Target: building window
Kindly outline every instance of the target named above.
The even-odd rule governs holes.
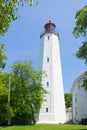
[[[49,62],[49,57],[47,57],[47,62]]]
[[[48,108],[46,108],[46,112],[48,112]]]
[[[75,114],[77,117],[77,107],[75,107]]]
[[[78,81],[78,89],[80,89],[80,83]]]
[[[48,36],[48,40],[50,40],[50,36]]]
[[[77,116],[77,108],[75,111],[75,115]]]
[[[75,98],[75,103],[77,103],[77,98]]]
[[[49,82],[47,82],[47,88],[49,86]]]

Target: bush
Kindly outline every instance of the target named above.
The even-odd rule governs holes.
[[[12,125],[25,125],[32,124],[32,116],[30,114],[26,113],[16,113],[14,117],[12,119]]]

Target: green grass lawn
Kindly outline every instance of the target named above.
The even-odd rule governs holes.
[[[65,124],[67,125],[63,124],[65,125],[59,124],[55,125],[41,124],[36,124],[38,125],[30,126],[15,126],[5,127],[1,128],[0,126],[0,130],[87,130],[87,126],[81,125],[71,125]]]

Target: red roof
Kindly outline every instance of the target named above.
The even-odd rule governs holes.
[[[45,28],[46,26],[52,24],[55,28],[56,26],[53,22],[52,23],[50,19],[49,22],[44,25]]]

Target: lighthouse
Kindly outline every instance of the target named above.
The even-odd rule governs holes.
[[[40,47],[39,64],[39,70],[43,71],[45,72],[47,76],[46,77],[42,77],[42,84],[44,88],[47,92],[47,93],[44,98],[45,100],[42,105],[39,114],[38,123],[54,124],[63,123],[65,122],[66,118],[65,108],[64,93],[63,83],[62,76],[61,62],[60,57],[59,39],[59,35],[58,34],[55,30],[56,26],[53,22],[50,21],[44,25],[44,31],[40,36],[40,42],[41,40]]]

